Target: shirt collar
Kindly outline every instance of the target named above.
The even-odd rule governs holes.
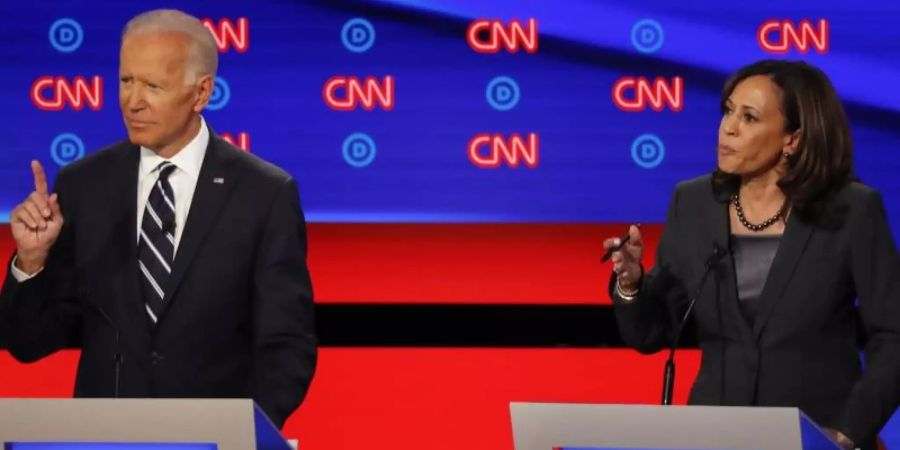
[[[182,149],[171,158],[167,159],[161,157],[151,150],[145,147],[141,146],[139,174],[142,179],[151,173],[161,162],[168,161],[174,164],[177,168],[191,177],[195,180],[199,178],[199,174],[210,138],[210,134],[204,119],[201,115],[201,121],[200,128],[196,136]]]

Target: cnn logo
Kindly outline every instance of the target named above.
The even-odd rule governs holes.
[[[468,146],[468,154],[470,162],[476,167],[484,169],[495,169],[504,164],[512,168],[516,168],[522,165],[529,168],[536,168],[539,163],[539,139],[537,133],[529,133],[526,139],[516,133],[512,134],[507,140],[500,134],[481,133],[471,139]]]
[[[38,108],[45,111],[61,111],[67,105],[76,111],[80,111],[86,106],[95,112],[103,107],[103,93],[102,76],[92,76],[89,81],[81,76],[77,76],[71,81],[61,76],[54,77],[49,75],[40,77],[33,82],[30,91],[30,97],[33,104]]]
[[[236,52],[243,53],[249,49],[250,44],[249,37],[249,19],[242,17],[235,20],[227,19],[220,19],[217,24],[211,19],[207,18],[202,20],[203,25],[211,32],[216,42],[219,52],[226,52],[233,48]]]
[[[362,80],[352,76],[335,76],[328,79],[323,87],[322,97],[325,103],[329,108],[339,111],[348,111],[353,110],[361,106],[364,110],[371,111],[379,106],[386,111],[393,110],[395,102],[394,76],[389,75],[380,80],[373,76],[366,77]]]
[[[759,27],[757,34],[757,40],[760,47],[768,53],[779,54],[787,53],[793,48],[799,52],[805,54],[811,49],[815,49],[819,53],[827,53],[830,45],[829,22],[825,19],[819,19],[815,27],[810,20],[801,20],[799,25],[787,20],[779,20],[773,19],[765,22]]]
[[[534,54],[538,49],[538,28],[537,21],[533,18],[529,18],[525,24],[518,20],[511,20],[508,26],[499,20],[479,19],[471,22],[466,33],[466,38],[469,45],[473,50],[479,53],[498,53],[503,47],[512,54],[521,50]]]
[[[246,132],[240,132],[235,136],[228,132],[224,132],[220,134],[221,138],[231,144],[245,151],[250,152],[250,134]]]
[[[648,107],[658,112],[666,108],[679,113],[683,108],[684,100],[684,85],[682,77],[675,77],[670,80],[657,76],[652,82],[644,77],[637,77],[627,76],[619,79],[613,86],[612,97],[614,104],[620,109],[627,112],[645,111]]]

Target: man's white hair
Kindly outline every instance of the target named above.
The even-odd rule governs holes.
[[[185,82],[190,85],[194,83],[200,76],[207,75],[215,76],[218,63],[218,48],[212,33],[195,17],[178,10],[170,9],[158,9],[143,13],[131,19],[126,25],[123,31],[122,40],[129,36],[153,33],[181,33],[187,36],[190,40],[187,58],[186,78]]]

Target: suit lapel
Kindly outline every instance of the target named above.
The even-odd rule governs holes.
[[[165,294],[164,301],[165,308],[159,316],[159,321],[163,320],[165,313],[176,298],[177,291],[192,261],[203,244],[210,228],[215,222],[229,194],[237,182],[237,173],[231,170],[231,157],[227,154],[227,150],[216,135],[210,129],[210,139],[201,168],[185,225],[174,260],[171,275],[165,283],[164,290]]]
[[[131,335],[131,339],[123,339],[123,341],[137,343],[136,354],[144,354],[149,345],[150,339],[147,315],[144,308],[144,301],[141,293],[137,254],[137,181],[140,158],[140,147],[130,144],[125,144],[108,173],[113,185],[107,191],[109,205],[114,205],[109,219],[112,225],[109,236],[115,241],[109,245],[116,246],[111,250],[115,256],[111,260],[110,275],[116,287],[112,296],[116,301],[115,309],[118,313],[116,323],[122,333]]]
[[[752,333],[750,328],[740,311],[738,302],[736,272],[734,265],[734,260],[729,253],[722,260],[711,276],[718,289],[717,307],[721,308],[724,314],[730,317],[729,322],[737,324],[742,341],[746,343],[752,342]],[[709,232],[713,238],[713,242],[726,249],[730,248],[729,242],[731,233],[729,217],[729,202],[713,201],[714,206],[708,210],[708,214],[705,222],[710,227]],[[709,256],[711,249],[704,249],[703,260]]]
[[[758,340],[766,323],[776,306],[781,300],[782,293],[788,284],[810,238],[812,231],[812,227],[806,223],[795,214],[791,214],[787,224],[760,297],[760,310],[753,327],[754,338]]]
[[[114,206],[111,219],[115,221],[116,226],[132,226],[127,230],[121,230],[131,237],[132,241],[129,247],[136,256],[137,228],[137,181],[140,159],[140,148],[131,144],[125,144],[116,158],[113,165],[108,174],[113,186],[107,190],[109,204]]]

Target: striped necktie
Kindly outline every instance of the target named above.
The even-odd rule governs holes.
[[[164,308],[164,290],[165,284],[171,273],[172,263],[174,259],[175,239],[175,197],[168,178],[177,166],[167,161],[159,164],[154,171],[159,174],[147,201],[139,233],[138,248],[138,257],[141,276],[141,284],[145,308],[151,321],[155,324]]]

